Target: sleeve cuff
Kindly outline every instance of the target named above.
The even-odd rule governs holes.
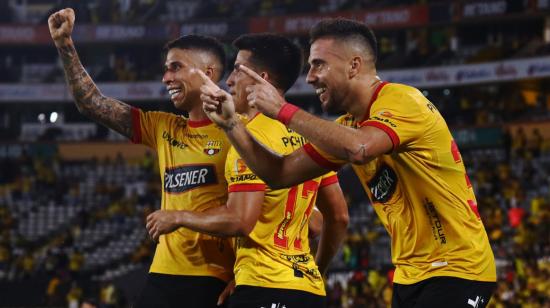
[[[142,142],[141,130],[140,115],[140,109],[136,108],[137,107],[132,107],[131,111],[132,119],[132,124],[133,132],[131,141],[137,144],[141,144]]]
[[[320,188],[337,183],[339,182],[338,178],[336,174],[330,176],[329,177],[323,178],[320,184],[319,188]]]
[[[308,156],[319,165],[324,168],[330,170],[338,171],[342,165],[334,163],[328,160],[324,157],[309,143],[308,143],[303,146],[303,147]]]
[[[375,127],[382,130],[383,131],[389,136],[391,140],[393,145],[393,149],[391,150],[395,150],[400,145],[400,141],[399,137],[395,131],[389,127],[381,123],[375,121],[371,121],[367,120],[367,121],[360,123],[360,127],[368,126]]]
[[[266,184],[236,184],[232,185],[228,185],[228,192],[246,192],[261,191],[265,191],[265,190],[267,186]]]

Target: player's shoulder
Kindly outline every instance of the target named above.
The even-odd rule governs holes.
[[[271,136],[272,135],[280,134],[282,132],[286,131],[286,127],[278,121],[270,118],[260,113],[249,120],[247,124],[247,129],[256,137],[262,138]]]
[[[421,91],[414,87],[408,85],[395,83],[386,83],[378,94],[378,96],[372,104],[373,104],[374,109],[383,107],[384,108],[388,108],[406,110],[412,111],[418,108],[419,105],[424,105],[428,101]]]

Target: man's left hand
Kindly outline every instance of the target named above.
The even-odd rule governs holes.
[[[158,242],[160,235],[170,233],[177,229],[178,225],[176,219],[176,211],[157,210],[147,216],[146,223],[146,227],[151,238],[156,242]]]

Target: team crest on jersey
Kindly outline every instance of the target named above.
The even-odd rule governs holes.
[[[220,141],[212,141],[212,140],[207,142],[206,146],[203,150],[204,153],[210,156],[212,156],[220,152],[222,148],[222,142]]]
[[[244,160],[242,159],[237,159],[235,162],[235,173],[240,174],[244,173],[247,169],[247,166]]]
[[[395,171],[386,165],[382,165],[381,167],[372,179],[368,182],[368,186],[372,195],[373,201],[379,202],[383,203],[388,201],[394,193],[397,186],[397,181],[398,179]]]

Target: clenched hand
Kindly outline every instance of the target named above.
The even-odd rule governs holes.
[[[71,40],[71,35],[73,30],[75,19],[75,14],[72,8],[66,8],[52,14],[48,19],[48,23],[49,29],[51,36],[57,47],[61,47],[67,45]]]

